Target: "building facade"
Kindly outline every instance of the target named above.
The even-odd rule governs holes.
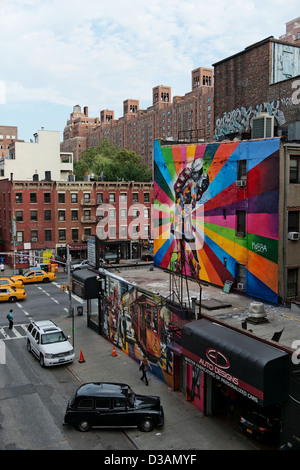
[[[116,120],[114,116],[114,110],[104,110],[100,112],[100,122],[97,117],[86,129],[82,127],[84,135],[80,135],[80,129],[77,121],[86,120],[85,114],[80,113],[74,117],[75,107],[65,129],[61,149],[67,151],[73,151],[75,160],[79,157],[78,145],[80,141],[81,149],[96,146],[99,141],[107,138],[110,142],[128,150],[131,150],[142,156],[143,163],[152,169],[153,161],[153,141],[159,138],[166,139],[171,138],[198,141],[202,139],[206,141],[213,140],[213,112],[214,86],[213,69],[200,67],[191,72],[191,91],[183,96],[175,96],[172,102],[171,87],[160,85],[153,88],[152,93],[152,106],[146,109],[140,109],[139,100],[133,99],[128,99],[123,102],[123,116]]]
[[[266,113],[274,118],[274,136],[284,135],[289,138],[289,127],[300,121],[300,46],[295,43],[288,43],[270,37],[260,42],[252,45],[238,53],[214,64],[215,93],[214,98],[214,140],[218,141],[236,138],[249,140],[252,136],[252,119],[260,113]],[[271,137],[271,135],[261,135],[261,137]],[[300,140],[299,134],[296,140]]]
[[[35,141],[33,142],[15,141],[9,145],[9,155],[4,159],[0,160],[0,179],[11,178],[17,180],[44,180],[51,181],[67,180],[73,171],[73,153],[60,152],[60,141],[59,132],[53,131],[40,130],[34,135]]]
[[[0,237],[2,241],[2,252],[12,253],[16,249],[17,266],[21,267],[50,257],[61,258],[67,255],[67,246],[69,246],[71,255],[74,259],[82,259],[87,258],[87,239],[91,236],[96,236],[99,241],[99,256],[108,262],[118,262],[122,259],[138,258],[149,245],[151,232],[151,207],[153,200],[153,183],[98,182],[84,181],[79,182],[71,181],[30,181],[5,179],[1,182],[0,201]],[[12,264],[12,258],[6,260]]]
[[[155,176],[154,197],[156,202],[153,216],[154,234],[155,266],[223,287],[227,284],[232,288],[256,298],[275,303],[283,303],[300,300],[300,197],[299,186],[300,144],[285,142],[283,138],[276,138],[202,144],[174,144],[164,141],[155,141]]]
[[[286,23],[286,32],[284,35],[280,36],[279,37],[280,40],[288,42],[293,43],[293,42],[299,45],[300,45],[300,17],[297,18]]]
[[[73,111],[70,115],[70,118],[67,122],[66,126],[63,133],[63,142],[61,145],[61,151],[66,153],[72,152],[74,157],[74,161],[77,161],[80,157],[82,151],[86,150],[88,145],[87,143],[89,132],[99,125],[99,118],[93,118],[88,116],[88,107],[84,107],[83,111],[82,113],[81,108],[78,104],[73,107]]]
[[[9,147],[14,141],[18,140],[18,128],[15,126],[1,126],[0,124],[0,160],[3,159],[7,158],[9,155]]]

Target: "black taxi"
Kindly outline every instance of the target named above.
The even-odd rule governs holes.
[[[143,432],[152,431],[155,426],[163,426],[164,422],[164,411],[158,396],[147,396],[134,393],[130,386],[122,383],[94,382],[84,384],[78,389],[73,397],[68,401],[63,424],[75,426],[78,430],[83,432],[88,431],[93,427],[137,427]]]

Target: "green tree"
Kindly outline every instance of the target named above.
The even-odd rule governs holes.
[[[74,163],[74,171],[76,180],[83,180],[86,172],[89,174],[93,173],[97,179],[102,174],[105,181],[115,181],[124,179],[126,181],[150,181],[152,178],[152,171],[142,162],[142,158],[134,152],[129,150],[121,149],[117,146],[112,144],[106,138],[104,141],[100,141],[96,147],[92,147],[82,152],[80,160]]]

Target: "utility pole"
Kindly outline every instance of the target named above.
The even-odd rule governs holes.
[[[72,344],[74,348],[74,310],[72,307],[72,300],[71,281],[71,264],[70,249],[68,244],[67,246],[67,261],[68,281],[68,285],[69,305],[69,315],[70,319],[72,316]]]

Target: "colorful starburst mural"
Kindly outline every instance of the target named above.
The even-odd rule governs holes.
[[[240,141],[234,142],[166,145],[156,140],[154,144],[154,180],[155,197],[153,213],[154,262],[155,266],[185,274],[219,286],[224,286],[226,281],[246,292],[250,296],[276,303],[278,302],[278,257],[279,159],[280,138],[251,141]]]

